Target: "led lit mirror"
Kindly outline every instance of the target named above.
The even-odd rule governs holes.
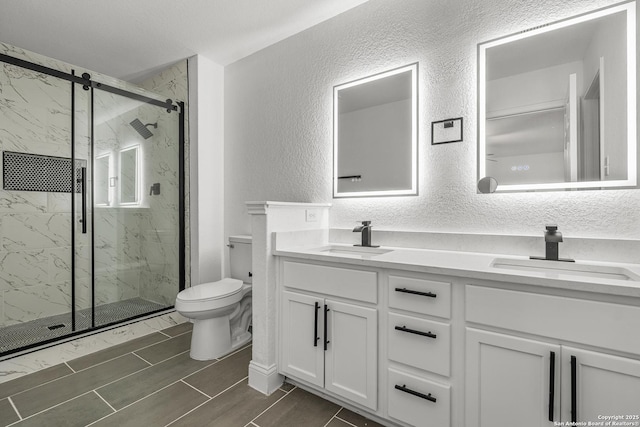
[[[110,181],[109,177],[110,163],[110,154],[95,157],[94,166],[94,199],[96,205],[107,206],[110,204],[109,189],[109,185]]]
[[[120,151],[120,156],[119,167],[120,171],[119,175],[120,195],[120,204],[135,204],[139,202],[140,193],[139,188],[139,170],[138,166],[139,162],[139,146],[133,146]]]
[[[636,187],[637,163],[636,115],[636,29],[635,2],[629,2],[484,43],[479,44],[478,178],[493,177],[499,182],[496,191],[523,191],[592,188]]]
[[[344,197],[417,195],[417,63],[333,87],[334,89],[334,155],[333,194],[335,198]]]

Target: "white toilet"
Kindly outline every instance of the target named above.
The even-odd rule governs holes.
[[[229,236],[231,278],[225,278],[219,281],[196,285],[179,292],[176,298],[175,307],[177,312],[193,321],[193,329],[190,354],[191,358],[197,360],[209,360],[220,357],[242,346],[251,340],[251,236]]]

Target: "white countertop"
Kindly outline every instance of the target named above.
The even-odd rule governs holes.
[[[466,252],[384,247],[380,249],[391,249],[390,253],[363,255],[328,252],[329,248],[350,250],[354,246],[345,244],[334,244],[311,247],[288,246],[284,244],[280,245],[276,243],[272,255],[294,258],[343,264],[420,272],[474,279],[534,285],[545,287],[635,297],[640,297],[640,265],[619,263],[587,261],[576,260],[574,266],[582,266],[626,271],[636,276],[637,280],[626,280],[601,277],[588,277],[558,270],[540,271],[525,271],[518,269],[493,267],[495,259],[523,261],[528,257]],[[560,261],[539,261],[539,265],[557,266]]]

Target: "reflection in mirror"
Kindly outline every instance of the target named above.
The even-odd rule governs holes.
[[[139,146],[133,146],[120,151],[120,160],[119,164],[120,168],[119,180],[120,188],[120,204],[134,204],[139,202],[139,197],[140,193],[139,188],[139,170],[138,165],[139,159]]]
[[[635,2],[615,6],[485,43],[479,44],[479,118],[478,177],[493,176],[499,183],[497,191],[516,191],[635,186],[637,170],[636,125],[636,33]]]
[[[334,197],[384,196],[393,195],[417,195],[417,63],[334,87]]]
[[[110,154],[95,157],[94,166],[94,196],[95,204],[98,205],[106,206],[110,205],[109,188],[109,180]]]

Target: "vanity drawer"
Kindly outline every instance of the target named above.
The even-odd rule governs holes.
[[[377,272],[341,268],[286,261],[283,264],[283,283],[286,287],[309,291],[371,303],[377,303]]]
[[[389,278],[389,307],[424,314],[446,318],[450,318],[451,308],[451,284],[447,282],[443,282],[421,279],[390,275]]]
[[[466,317],[467,321],[584,344],[636,354],[640,354],[640,339],[629,339],[628,331],[640,331],[640,307],[604,302],[501,289],[471,285],[466,285]]]
[[[388,415],[393,418],[399,420],[416,427],[441,427],[450,425],[450,386],[433,382],[414,375],[392,369],[388,369]]]
[[[450,328],[448,324],[392,313],[389,313],[388,339],[388,358],[397,362],[403,363],[414,367],[446,376],[450,376]]]

